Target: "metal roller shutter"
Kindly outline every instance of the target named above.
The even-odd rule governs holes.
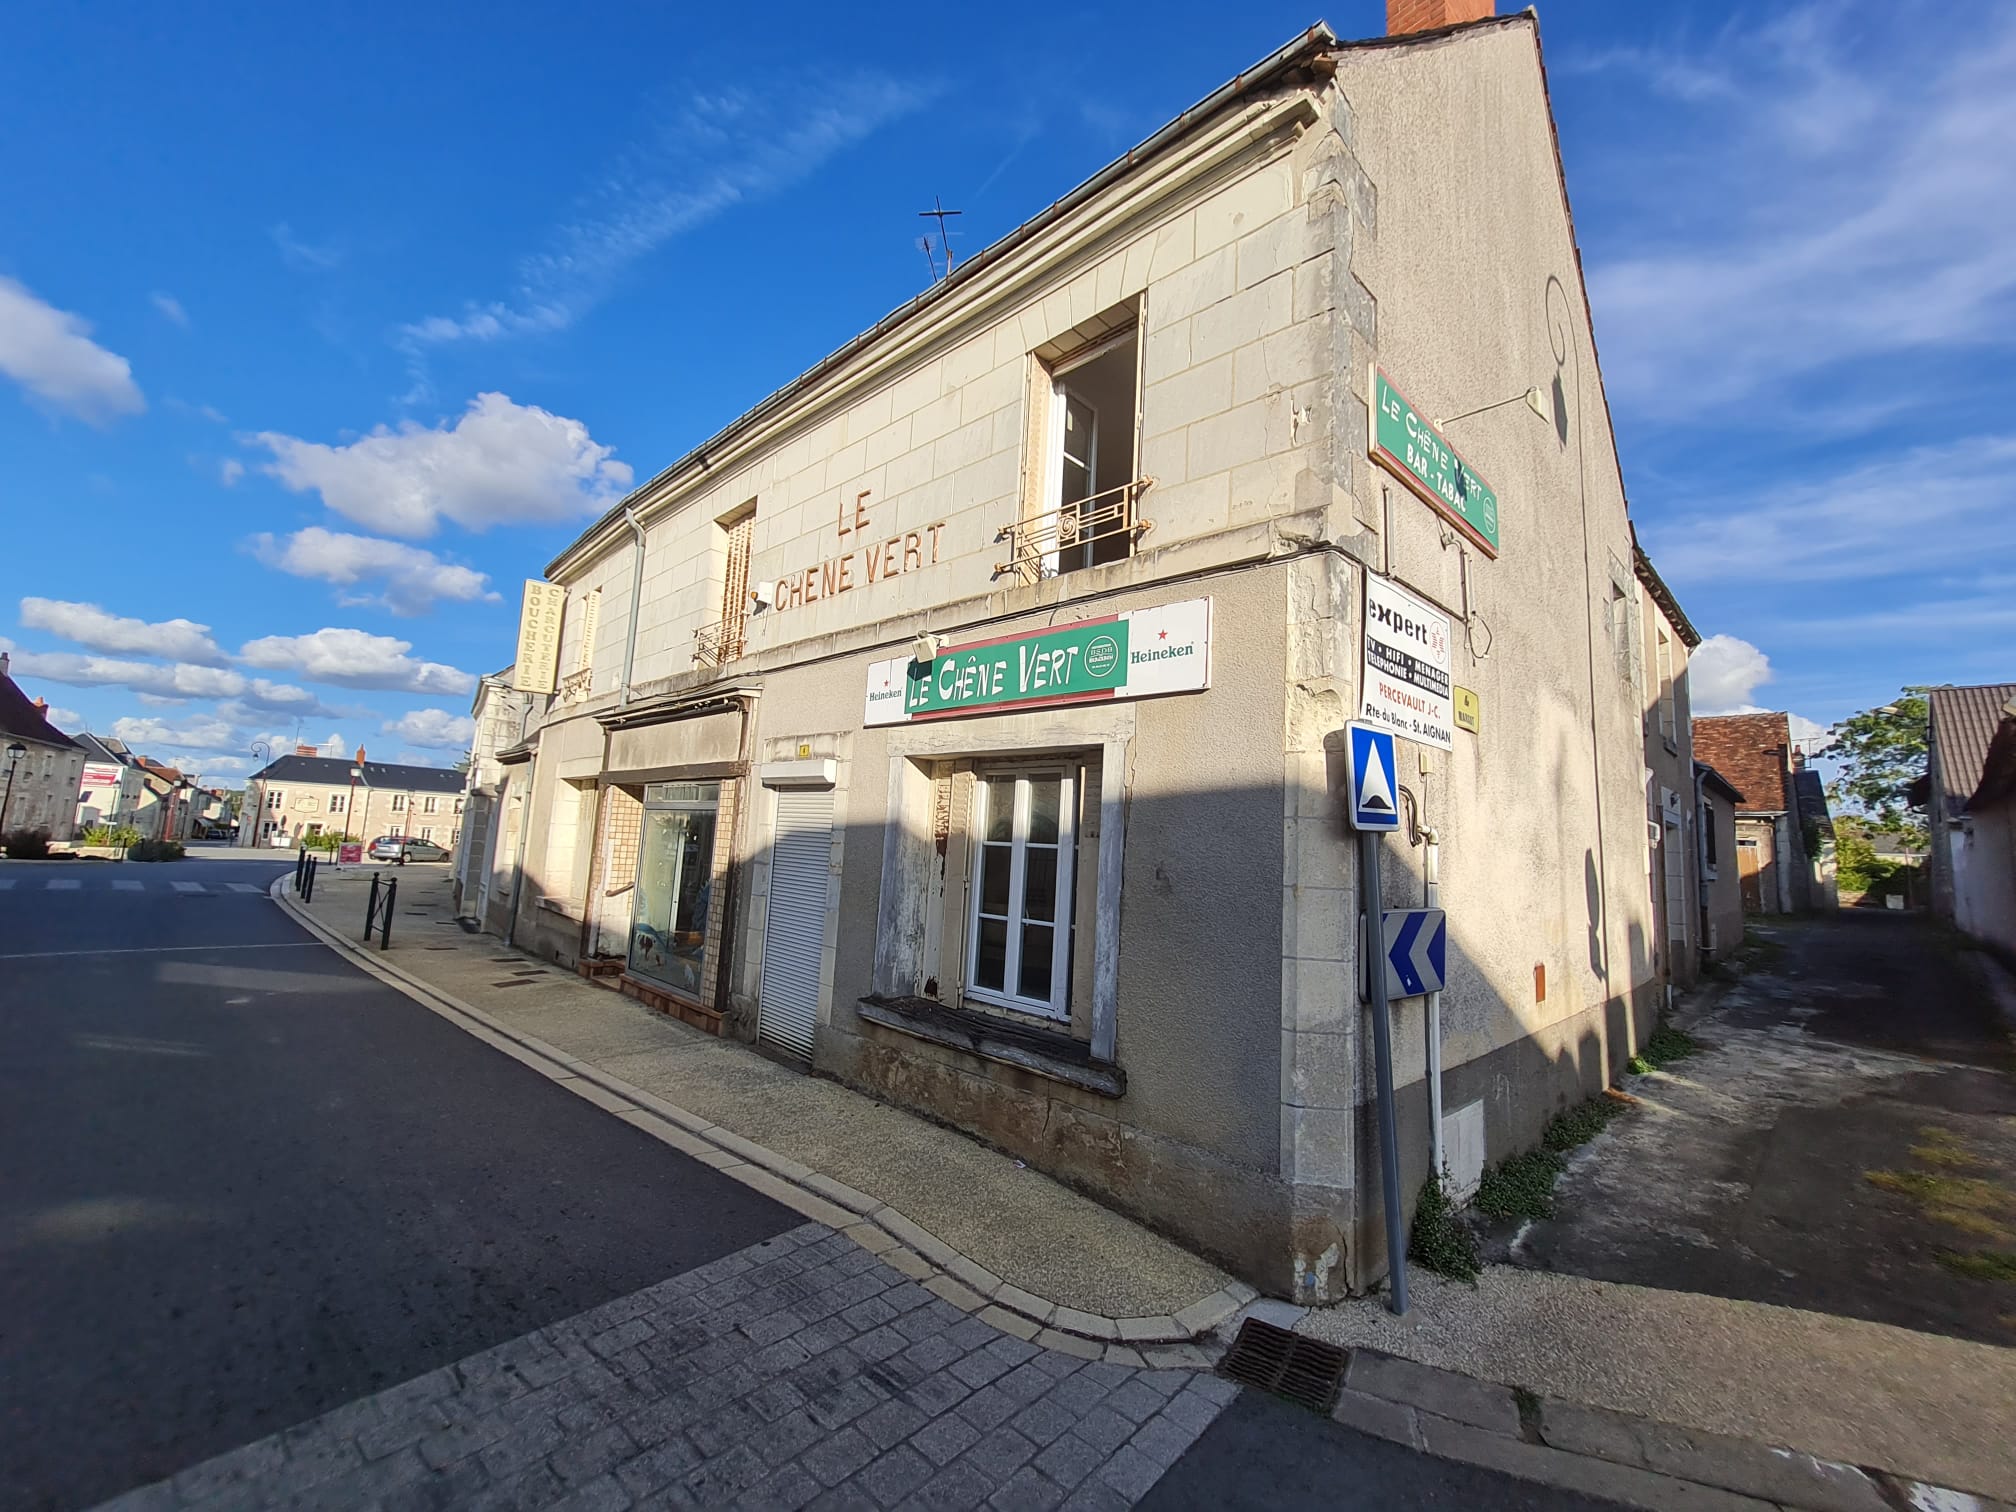
[[[771,860],[759,999],[758,1033],[765,1040],[810,1058],[822,994],[820,966],[828,902],[834,797],[830,790],[782,790],[777,792],[777,815]]]

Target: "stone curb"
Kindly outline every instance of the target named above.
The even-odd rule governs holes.
[[[891,1207],[521,1031],[369,952],[319,921],[288,894],[292,879],[284,874],[272,883],[268,897],[340,955],[471,1034],[644,1131],[805,1216],[840,1231],[944,1299],[1017,1337],[1075,1354],[1136,1367],[1207,1368],[1217,1352],[1193,1342],[1207,1337],[1259,1297],[1254,1289],[1236,1281],[1172,1314],[1115,1319],[1057,1304],[1006,1282]]]
[[[1808,1512],[1893,1512],[1900,1507],[1976,1512],[2016,1512],[2000,1500],[1928,1484],[1891,1471],[1828,1460],[1807,1453],[1528,1393],[1365,1348],[1350,1350],[1344,1381],[1331,1417],[1346,1426],[1423,1452],[1655,1512],[1769,1512],[1773,1507]]]

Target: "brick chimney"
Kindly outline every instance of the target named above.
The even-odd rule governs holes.
[[[0,649],[0,677],[8,676],[11,657],[11,653]]]
[[[34,701],[34,705],[38,713],[46,716],[49,706],[46,698],[38,696]]]
[[[366,763],[366,749],[361,745],[357,748],[354,760],[354,764],[361,766]]]
[[[295,755],[301,757],[314,757],[320,754],[319,748],[312,745],[297,743],[295,750]]]
[[[1386,0],[1387,35],[1394,36],[1422,32],[1489,18],[1495,14],[1495,0]]]

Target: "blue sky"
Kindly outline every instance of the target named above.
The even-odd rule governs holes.
[[[517,590],[596,511],[926,284],[915,211],[935,195],[964,210],[957,247],[977,251],[1320,14],[1257,0],[1108,11],[1033,4],[979,32],[916,6],[718,8],[693,21],[669,7],[355,6],[321,10],[50,6],[15,19],[0,66],[0,628],[21,682],[69,717],[223,781],[243,774],[254,737],[364,743],[376,758],[452,761],[475,676],[510,659]],[[2016,677],[2016,321],[2016,9],[1985,3],[1648,7],[1562,0],[1541,27],[1628,488],[1643,539],[1711,644],[1697,666],[1697,708],[1781,707],[1823,723],[1890,697],[1901,684]],[[1341,35],[1375,35],[1382,9],[1356,2],[1326,15]]]

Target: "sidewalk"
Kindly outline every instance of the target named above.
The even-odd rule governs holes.
[[[1589,1408],[1725,1439],[1745,1440],[1923,1482],[2016,1501],[2016,1351],[1803,1310],[1491,1265],[1474,1288],[1409,1267],[1410,1314],[1397,1319],[1374,1297],[1309,1312],[1296,1323],[1297,1330],[1354,1351],[1378,1350],[1469,1378]],[[1602,1454],[1578,1422],[1574,1439],[1540,1434],[1545,1443]],[[1429,1452],[1450,1453],[1453,1446],[1429,1439]],[[1346,1419],[1377,1433],[1379,1424]]]
[[[306,910],[282,877],[274,896],[369,969],[384,971],[438,1000],[430,1003],[559,1078],[580,1078],[574,1088],[681,1148],[725,1166],[740,1162],[765,1192],[793,1191],[800,1211],[837,1227],[869,1222],[881,1235],[862,1242],[907,1248],[925,1261],[957,1305],[990,1303],[990,1322],[1058,1348],[1081,1348],[1090,1340],[1113,1362],[1196,1366],[1206,1360],[1186,1343],[1224,1322],[1255,1294],[1209,1263],[1010,1158],[965,1137],[681,1023],[455,923],[446,868],[386,869],[400,885],[389,952],[359,944],[372,869],[323,867]]]

